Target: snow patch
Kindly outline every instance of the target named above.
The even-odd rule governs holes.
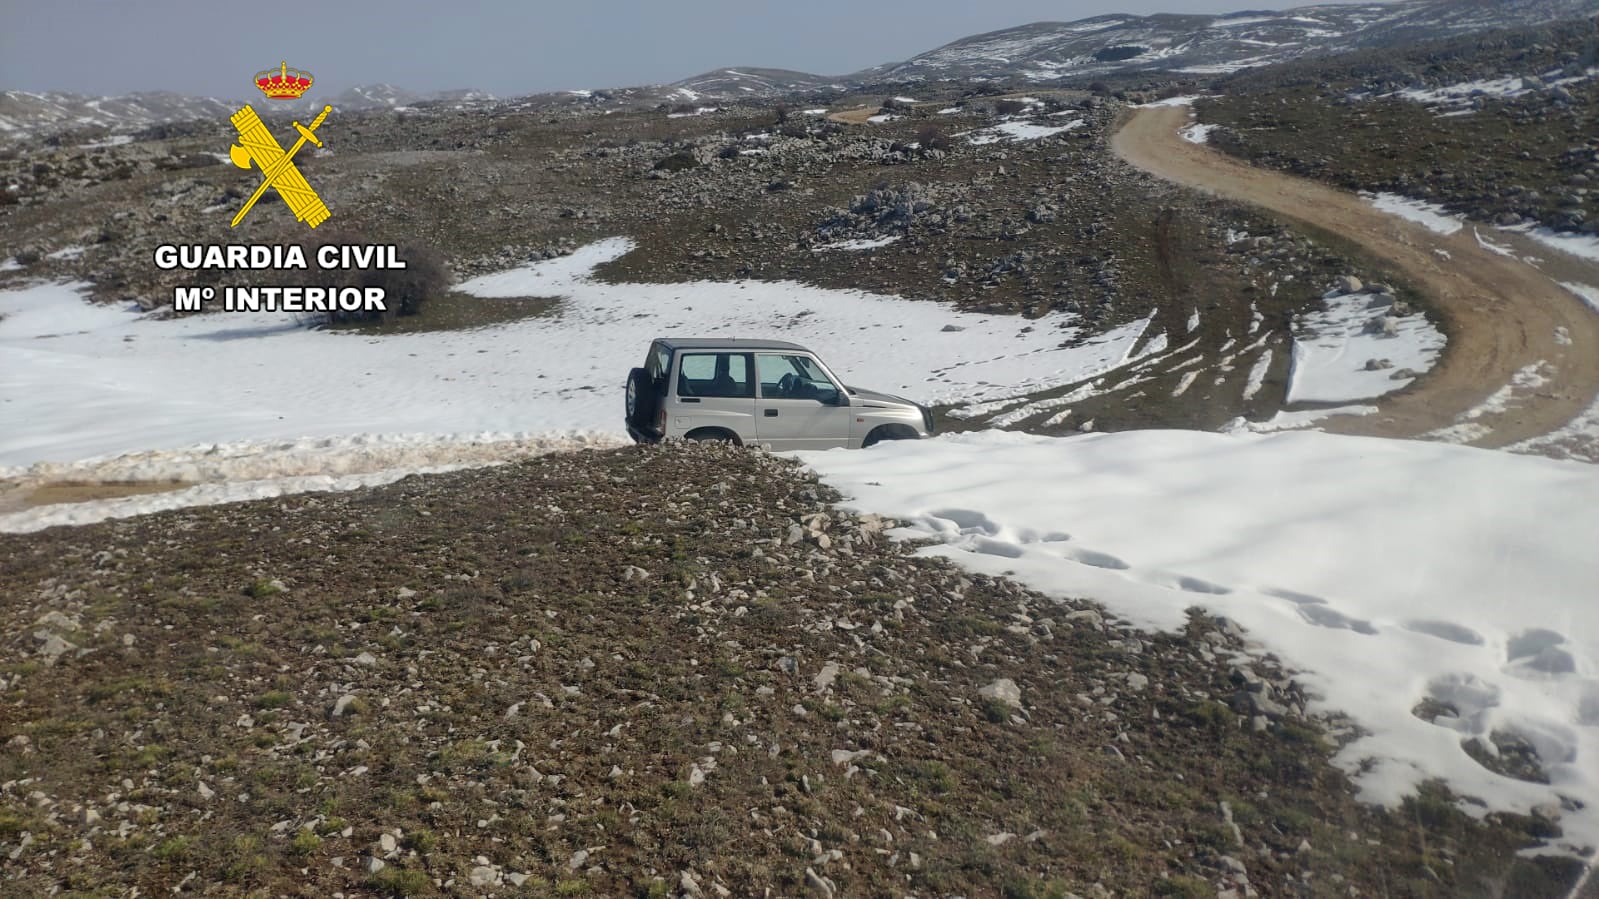
[[[1324,296],[1325,310],[1296,317],[1287,402],[1344,402],[1377,397],[1402,388],[1432,367],[1445,344],[1445,336],[1420,314],[1392,318],[1390,304],[1373,293]],[[1387,360],[1387,366],[1367,368],[1371,360]],[[1409,376],[1395,376],[1408,369]]]
[[[1462,217],[1450,214],[1441,206],[1388,193],[1364,193],[1360,195],[1367,199],[1375,208],[1421,225],[1437,234],[1448,236],[1456,233],[1464,226]]]
[[[892,244],[901,239],[902,235],[890,235],[874,239],[853,239],[818,245],[811,248],[816,251],[838,250],[855,251],[879,248]]]
[[[1025,323],[1012,316],[959,312],[945,305],[853,290],[832,290],[779,281],[608,284],[591,279],[592,268],[627,254],[633,243],[615,237],[581,248],[573,254],[471,279],[457,288],[476,297],[554,297],[555,314],[466,331],[384,335],[308,330],[286,314],[228,313],[155,320],[132,304],[94,305],[79,295],[89,284],[47,284],[0,292],[0,403],[0,465],[14,466],[207,444],[336,437],[359,433],[456,434],[622,433],[621,396],[625,376],[660,334],[781,338],[808,345],[852,384],[894,392],[924,403],[975,403],[1072,385],[1124,364],[1150,322],[1147,318],[1098,334],[1070,314],[1056,313]]]
[[[1506,228],[1502,230],[1523,234],[1535,241],[1573,256],[1599,263],[1599,235],[1588,235],[1554,231],[1548,228],[1523,225]]]
[[[1347,712],[1362,732],[1333,757],[1367,801],[1392,807],[1435,777],[1493,809],[1528,815],[1535,808],[1581,807],[1561,814],[1562,836],[1547,850],[1579,855],[1599,842],[1599,606],[1591,601],[1599,569],[1590,536],[1599,525],[1599,481],[1587,465],[1431,443],[1300,433],[1270,435],[1140,431],[1059,438],[989,431],[895,444],[870,451],[798,454],[858,510],[890,516],[908,524],[901,534],[941,541],[919,553],[949,558],[978,573],[1009,575],[1054,597],[1093,597],[1139,627],[1180,630],[1194,604],[1235,621],[1292,669],[1312,693],[1311,710]],[[1484,769],[1462,747],[1497,730],[1521,734],[1537,747],[1548,785],[1515,780]],[[1426,698],[1453,703],[1461,714],[1424,722],[1411,709]],[[1071,535],[1042,542],[1036,534]]]
[[[1002,140],[1017,141],[1040,139],[1081,127],[1085,122],[1080,119],[1075,119],[1058,125],[1044,125],[1020,121],[1006,122],[987,128],[964,133],[969,143],[976,145],[992,144]]]
[[[1599,289],[1585,284],[1570,282],[1558,282],[1565,289],[1586,302],[1597,312],[1599,312]]]

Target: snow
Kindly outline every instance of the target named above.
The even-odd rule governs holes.
[[[1424,437],[1454,443],[1464,444],[1473,442],[1491,433],[1492,429],[1477,420],[1488,414],[1500,415],[1509,410],[1513,404],[1549,382],[1552,368],[1547,361],[1541,360],[1525,366],[1512,375],[1511,382],[1501,387],[1477,406],[1459,415],[1453,425],[1427,433]]]
[[[1599,289],[1585,284],[1570,282],[1559,282],[1563,288],[1582,299],[1592,307],[1595,311],[1599,313]]]
[[[163,493],[37,507],[0,515],[0,533],[25,533],[59,525],[79,525],[173,509],[259,499],[310,491],[348,490],[389,483],[414,473],[432,473],[498,464],[551,452],[621,446],[628,441],[615,435],[480,435],[366,435],[269,443],[205,444],[173,451],[153,451],[68,463],[41,463],[25,469],[0,470],[0,475],[21,491],[47,483],[191,483],[196,485]]]
[[[49,253],[46,258],[61,260],[66,260],[78,258],[86,251],[86,247],[79,245],[74,245]]]
[[[1015,141],[1039,139],[1081,127],[1085,123],[1080,118],[1057,125],[1044,125],[1019,121],[1005,122],[992,127],[964,133],[969,143],[976,145],[990,144],[1005,140]]]
[[[1370,293],[1324,295],[1325,310],[1296,317],[1287,402],[1340,402],[1377,397],[1407,386],[1415,377],[1392,377],[1405,368],[1418,375],[1432,368],[1445,343],[1444,335],[1422,316],[1414,314],[1390,319],[1394,327],[1392,334],[1379,330],[1370,334],[1372,321],[1381,322],[1392,311],[1388,301]],[[1367,361],[1388,359],[1392,366],[1377,370],[1365,370]]]
[[[1487,96],[1505,98],[1520,96],[1528,92],[1520,75],[1499,78],[1468,81],[1431,89],[1417,88],[1396,91],[1398,97],[1428,105],[1448,104],[1467,101],[1478,96]]]
[[[1027,322],[1011,316],[960,312],[936,303],[852,290],[828,290],[790,282],[607,284],[590,279],[591,269],[631,250],[627,239],[614,238],[588,245],[572,254],[458,284],[461,292],[484,297],[559,297],[556,314],[467,331],[385,335],[306,330],[289,315],[221,312],[157,322],[133,307],[90,304],[79,295],[87,284],[41,284],[0,294],[0,467],[212,444],[371,434],[475,435],[592,432],[620,435],[622,382],[656,336],[766,336],[792,340],[815,350],[851,384],[900,393],[922,402],[976,402],[1072,385],[1124,364],[1149,322],[1145,318],[1096,336],[1064,312]]]
[[[1599,262],[1599,235],[1576,234],[1567,232],[1557,232],[1548,228],[1523,225],[1506,228],[1502,230],[1523,234],[1532,239],[1549,247],[1589,261]]]
[[[896,102],[913,104],[919,102],[914,98],[901,96],[897,96],[892,99]]]
[[[1363,799],[1392,807],[1426,780],[1437,777],[1493,809],[1529,814],[1534,807],[1559,808],[1562,794],[1585,808],[1564,814],[1557,849],[1574,853],[1599,841],[1599,605],[1591,601],[1599,570],[1590,539],[1599,521],[1599,480],[1582,464],[1429,443],[1302,433],[1263,435],[1150,430],[1060,438],[988,431],[856,451],[799,453],[854,509],[888,515],[908,524],[897,534],[943,541],[919,552],[949,558],[978,573],[1006,574],[1055,597],[1092,597],[1141,628],[1176,630],[1194,604],[1240,623],[1263,651],[1278,654],[1316,696],[1313,710],[1347,712],[1363,731],[1333,759],[1355,782]],[[1518,781],[1490,772],[1468,756],[1461,743],[1495,731],[1515,732],[1537,747],[1549,785]],[[1425,722],[1410,711],[1426,697],[1454,704],[1460,715]]]
[[[805,115],[815,116],[824,115],[828,112],[828,108],[815,108],[802,110],[801,113]]]
[[[1591,463],[1599,463],[1599,397],[1587,409],[1559,430],[1509,446],[1509,451],[1581,460]]]
[[[698,107],[692,112],[670,113],[666,116],[669,118],[692,117],[720,111],[720,107]]]
[[[1133,108],[1156,107],[1190,106],[1201,97],[1195,96],[1180,96],[1165,99],[1144,104],[1136,104]]]
[[[895,234],[873,239],[851,239],[818,245],[812,248],[817,251],[836,250],[856,251],[878,248],[892,244],[901,239],[902,235]]]
[[[1493,242],[1482,235],[1479,229],[1473,227],[1473,233],[1477,243],[1482,248],[1498,255],[1513,258],[1515,257],[1515,252],[1508,247]]]
[[[1361,193],[1377,209],[1421,225],[1437,234],[1448,236],[1457,233],[1463,226],[1461,217],[1447,213],[1441,206],[1388,193]]]
[[[1213,124],[1195,123],[1181,129],[1180,134],[1183,139],[1192,143],[1201,144],[1208,143],[1210,133],[1221,126]]]
[[[867,122],[877,124],[889,122],[903,117],[891,114],[877,114],[868,117]]]
[[[81,149],[94,149],[107,148],[124,145],[132,142],[134,138],[130,135],[122,134],[109,136],[105,139],[88,143],[81,145]]]
[[[1377,407],[1365,404],[1295,411],[1279,411],[1269,420],[1262,422],[1249,421],[1243,418],[1236,418],[1225,425],[1221,430],[1227,433],[1270,433],[1280,431],[1302,429],[1329,417],[1346,415],[1363,416],[1374,414],[1379,411]]]
[[[1274,355],[1270,348],[1264,350],[1250,370],[1243,396],[1246,401],[1255,397],[1263,387],[1265,378],[1269,370]]]
[[[939,109],[937,114],[946,115],[958,114],[965,111],[959,107],[948,107],[940,110]]]
[[[8,257],[0,261],[0,272],[21,270],[24,267],[13,257]]]

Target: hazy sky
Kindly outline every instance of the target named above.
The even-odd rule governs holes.
[[[249,96],[252,74],[285,60],[314,74],[317,93],[380,81],[418,90],[473,87],[503,95],[668,82],[721,66],[760,65],[835,75],[910,56],[966,35],[1044,20],[1065,21],[1107,13],[1213,12],[1309,5],[1309,0],[1264,3],[1244,0],[807,0],[774,3],[751,0],[566,0],[562,2],[518,2],[514,0],[338,0],[301,2],[212,0],[0,0],[0,89],[117,94],[140,90],[166,90],[231,98]]]

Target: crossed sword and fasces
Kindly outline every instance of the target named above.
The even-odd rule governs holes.
[[[269,187],[274,187],[298,220],[306,221],[313,229],[329,217],[331,212],[293,164],[293,158],[308,140],[321,148],[324,143],[313,134],[331,112],[331,106],[326,106],[307,128],[297,121],[293,123],[301,135],[298,141],[285,153],[250,105],[246,105],[231,118],[241,142],[230,147],[229,155],[232,162],[241,169],[250,169],[252,161],[263,171],[263,181],[232,221],[232,227],[236,227]]]

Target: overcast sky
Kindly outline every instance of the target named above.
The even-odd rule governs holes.
[[[971,34],[1043,20],[1066,21],[1107,13],[1210,12],[1287,7],[1309,3],[1208,0],[797,0],[775,3],[754,0],[394,0],[343,0],[302,2],[211,0],[0,0],[0,89],[55,90],[114,95],[139,90],[166,90],[231,98],[249,96],[253,73],[284,61],[313,73],[318,93],[381,81],[416,90],[477,87],[499,95],[669,82],[722,66],[768,66],[835,75],[906,57]]]

